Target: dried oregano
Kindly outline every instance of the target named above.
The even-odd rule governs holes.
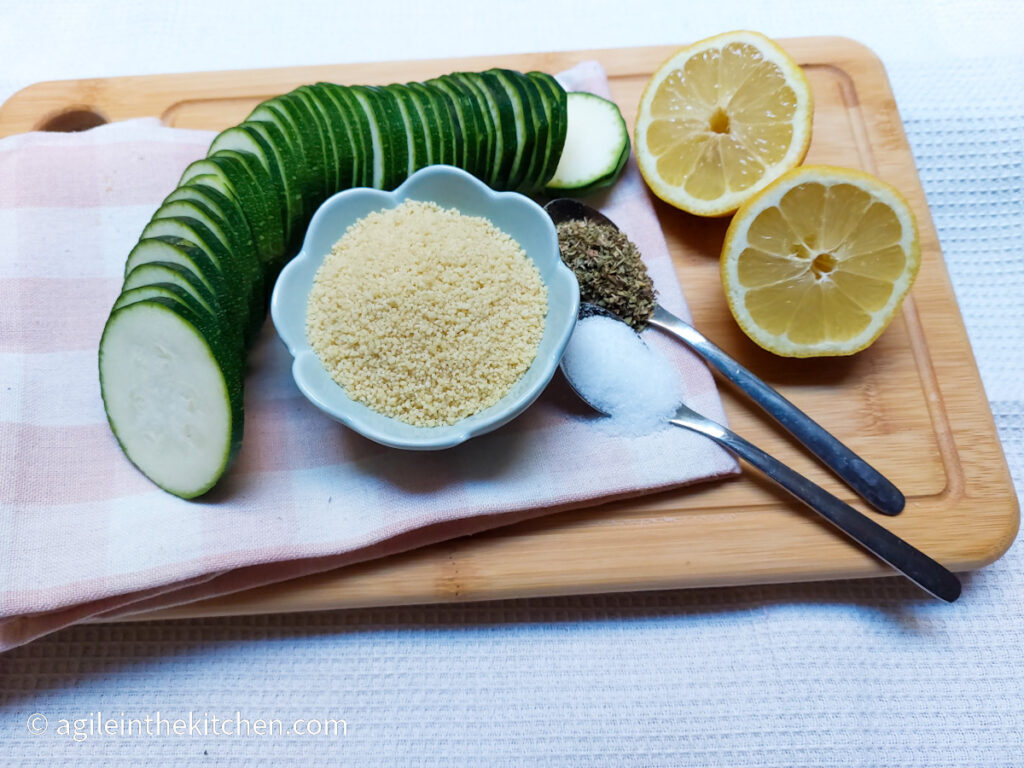
[[[598,305],[612,312],[639,331],[645,327],[656,306],[653,283],[642,261],[637,247],[620,231],[614,227],[585,220],[572,220],[556,225],[562,259],[575,273],[579,283],[582,301]]]

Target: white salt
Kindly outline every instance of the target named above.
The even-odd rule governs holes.
[[[650,433],[665,427],[683,400],[683,389],[679,373],[663,355],[649,346],[626,324],[611,318],[595,315],[578,321],[562,360],[563,371],[573,385],[588,402],[610,417],[608,425],[618,434],[639,435]]]

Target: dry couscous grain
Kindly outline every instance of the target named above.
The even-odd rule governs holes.
[[[516,241],[486,220],[425,202],[407,201],[394,208],[371,213],[350,226],[319,268],[310,294],[307,313],[307,337],[334,381],[344,388],[348,396],[378,412],[417,426],[449,425],[488,407],[503,397],[531,366],[543,334],[547,307],[547,290],[536,267]]]

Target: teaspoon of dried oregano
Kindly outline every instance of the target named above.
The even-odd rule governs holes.
[[[573,270],[579,283],[581,302],[594,304],[609,310],[638,331],[643,330],[657,306],[652,282],[635,244],[623,233],[614,226],[585,219],[574,219],[558,223],[556,227],[562,260]]]

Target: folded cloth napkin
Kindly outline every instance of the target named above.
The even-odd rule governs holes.
[[[175,185],[186,164],[204,155],[213,133],[166,128],[153,118],[103,126],[81,134],[29,133],[0,141],[0,651],[92,616],[111,616],[196,600],[354,563],[558,510],[645,493],[736,472],[734,460],[708,441],[679,428],[640,438],[617,435],[595,427],[596,417],[577,401],[558,377],[528,412],[500,430],[441,453],[404,452],[377,445],[327,419],[301,396],[290,377],[290,357],[268,321],[252,352],[246,386],[244,443],[238,458],[214,492],[189,503],[157,489],[123,457],[105,419],[97,377],[97,346],[105,320],[119,290],[126,256],[152,212]],[[632,162],[616,187],[595,201],[641,247],[663,304],[685,318],[688,314],[658,222],[637,169]],[[725,418],[712,378],[699,360],[680,346],[649,332],[648,336],[677,366],[690,404],[712,418]],[[609,95],[607,79],[597,63],[587,62],[560,76],[567,88]]]

